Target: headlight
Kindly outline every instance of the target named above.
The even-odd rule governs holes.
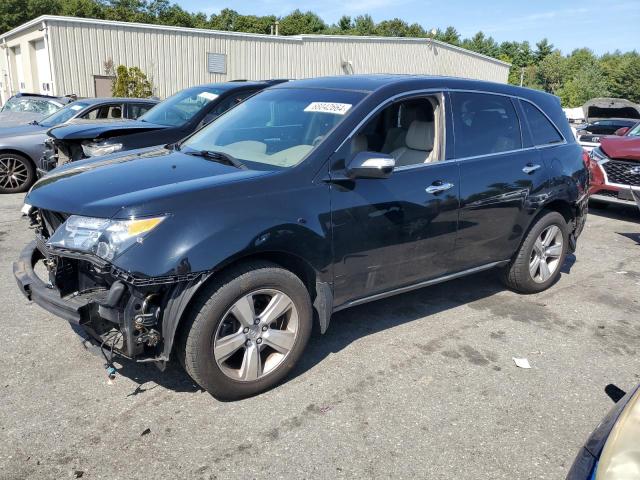
[[[122,149],[123,145],[120,143],[109,144],[101,143],[90,142],[82,144],[83,153],[88,157],[101,156],[116,152]]]
[[[72,215],[56,230],[47,243],[51,246],[71,249],[93,254],[109,262],[136,242],[142,243],[144,236],[152,230],[163,221],[165,217],[159,217],[124,220],[113,220]]]
[[[600,147],[598,147],[591,150],[590,155],[591,159],[599,163],[603,161],[604,160],[608,160],[608,157],[602,151]]]

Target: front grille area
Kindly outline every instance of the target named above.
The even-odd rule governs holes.
[[[636,186],[640,186],[640,162],[627,162],[616,160],[611,160],[602,165],[607,175],[609,182],[618,184]],[[639,173],[632,173],[630,170],[634,168],[638,169]]]

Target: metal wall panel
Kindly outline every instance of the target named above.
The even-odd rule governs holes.
[[[75,93],[81,96],[94,96],[93,75],[104,75],[104,62],[110,58],[115,65],[139,66],[152,80],[156,95],[163,98],[181,89],[198,84],[236,79],[298,78],[328,75],[341,75],[347,73],[407,73],[456,76],[500,82],[506,82],[509,69],[507,64],[460,49],[424,39],[384,39],[369,37],[306,36],[286,37],[233,34],[209,31],[154,27],[131,24],[50,19],[48,23],[55,66],[55,81],[62,93]],[[211,52],[226,54],[226,74],[208,73],[207,56]]]

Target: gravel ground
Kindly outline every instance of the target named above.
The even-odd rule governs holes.
[[[615,208],[592,212],[575,256],[569,257],[558,285],[541,294],[522,297],[503,288],[492,271],[337,313],[326,336],[314,335],[302,364],[285,384],[265,394],[241,402],[220,403],[201,390],[175,365],[162,374],[154,366],[125,363],[115,381],[109,383],[101,360],[83,349],[67,324],[24,300],[14,283],[10,264],[33,234],[19,217],[22,195],[0,197],[0,309],[3,333],[0,339],[0,477],[4,479],[61,479],[82,475],[83,479],[349,478],[510,479],[563,479],[580,445],[612,405],[602,390],[610,382],[626,389],[639,382],[640,216],[632,209]],[[517,369],[511,357],[528,357],[533,369]]]

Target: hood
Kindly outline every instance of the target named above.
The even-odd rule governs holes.
[[[582,108],[584,113],[584,118],[588,123],[598,120],[615,118],[634,119],[640,119],[640,105],[636,104],[625,99],[613,98],[595,98],[585,103]]]
[[[162,125],[136,120],[121,120],[117,121],[93,121],[89,122],[77,121],[73,121],[66,124],[54,127],[48,131],[48,135],[59,140],[81,140],[119,136],[169,128],[168,126]]]
[[[167,213],[171,213],[173,206],[178,203],[182,205],[197,204],[195,194],[204,192],[211,197],[215,194],[212,189],[226,184],[270,174],[264,171],[243,170],[200,157],[166,149],[162,147],[152,147],[103,157],[70,163],[52,171],[36,183],[25,198],[25,203],[44,209],[65,213],[108,218],[114,217],[122,218]],[[194,202],[189,202],[188,195],[194,195]],[[175,197],[180,197],[181,202],[174,202]]]
[[[25,124],[27,125],[23,125],[8,127],[0,128],[0,143],[3,138],[12,137],[22,136],[34,134],[38,134],[43,133],[47,128],[39,125]]]
[[[0,112],[0,128],[11,127],[28,124],[34,120],[40,120],[45,116],[42,114],[30,112],[20,112],[6,111],[4,112]]]
[[[607,136],[601,138],[600,148],[609,158],[616,159],[631,160],[640,161],[640,137],[630,136]]]

